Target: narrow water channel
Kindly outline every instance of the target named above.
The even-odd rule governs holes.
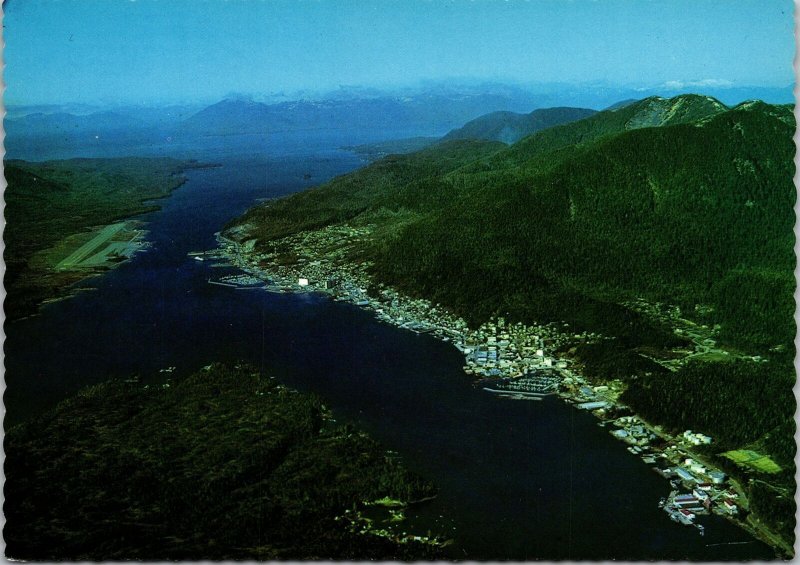
[[[453,346],[381,323],[363,310],[316,295],[278,295],[256,290],[239,290],[206,284],[209,277],[223,273],[185,254],[214,246],[214,232],[259,199],[286,194],[352,170],[363,163],[351,153],[335,148],[344,144],[338,139],[290,147],[267,143],[240,154],[196,153],[222,165],[218,168],[190,171],[188,182],[162,203],[162,210],[145,216],[153,247],[114,271],[84,284],[96,288],[45,308],[41,316],[6,325],[6,427],[43,411],[86,385],[136,373],[144,379],[165,378],[158,370],[175,365],[179,376],[214,361],[245,360],[280,377],[291,386],[320,394],[339,419],[354,421],[403,457],[410,467],[435,481],[442,491],[436,500],[409,510],[407,528],[453,536],[452,557],[467,559],[772,559],[772,550],[718,517],[703,518],[707,535],[672,523],[657,507],[658,499],[668,493],[670,485],[630,453],[590,416],[552,398],[539,402],[506,400],[476,389],[461,369],[464,360]]]

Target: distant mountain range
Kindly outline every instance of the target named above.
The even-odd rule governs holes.
[[[6,119],[6,128],[11,135],[23,133],[36,136],[81,133],[90,133],[94,134],[112,131],[118,131],[130,129],[140,129],[148,125],[142,120],[130,115],[110,111],[108,112],[98,112],[85,115],[77,115],[63,112],[51,113],[33,113],[14,119]]]
[[[441,134],[491,110],[521,106],[516,100],[493,94],[454,97],[431,94],[417,97],[403,98],[384,97],[378,98],[285,102],[271,105],[242,99],[223,100],[204,109],[184,121],[180,128],[182,132],[202,133],[208,135],[222,135],[242,133],[266,133],[291,130],[350,129],[368,130],[381,129],[398,131],[403,130],[413,130],[428,134]],[[529,108],[534,103],[531,98],[526,104]]]
[[[71,111],[61,106],[35,106],[11,108],[5,118],[4,123],[7,133],[36,136],[61,135],[68,132],[78,131],[84,133],[98,134],[107,132],[136,129],[170,129],[198,111],[199,107],[188,105],[157,107],[135,106],[120,107],[108,110],[93,110],[89,108],[77,108],[84,111]]]
[[[98,137],[113,135],[129,142],[156,142],[167,137],[330,129],[384,131],[387,140],[403,136],[442,136],[457,128],[465,128],[460,132],[450,132],[448,139],[474,138],[500,140],[509,144],[544,128],[560,123],[557,108],[615,108],[634,99],[676,91],[680,84],[638,90],[597,84],[585,85],[545,84],[526,87],[492,84],[474,84],[462,85],[433,84],[414,88],[401,88],[394,91],[346,86],[329,93],[306,93],[302,100],[288,100],[291,94],[277,93],[256,99],[236,94],[210,105],[124,106],[105,109],[72,105],[9,106],[4,122],[9,148],[25,138],[54,139],[61,145],[79,147]],[[792,86],[781,88],[741,87],[718,87],[708,92],[724,103],[737,103],[748,98],[766,99],[775,102],[793,101]],[[547,108],[545,113],[527,113]]]
[[[526,115],[512,112],[493,112],[470,121],[460,128],[451,131],[442,138],[442,142],[464,139],[479,139],[493,141],[498,141],[508,144],[512,144],[527,136],[547,128],[579,120],[595,114],[596,110],[577,108],[560,107],[534,110]]]
[[[268,104],[237,95],[202,108],[179,106],[162,108],[128,107],[105,111],[82,113],[65,112],[62,107],[32,107],[16,109],[4,119],[8,147],[23,147],[26,140],[35,139],[45,144],[48,139],[61,146],[79,148],[107,135],[123,142],[154,143],[169,137],[184,137],[267,133],[312,130],[369,131],[384,132],[387,140],[398,136],[419,135],[440,136],[474,118],[494,110],[520,111],[536,106],[534,97],[512,89],[487,92],[423,92],[408,96],[373,96],[357,98],[349,91],[338,92],[336,98],[289,101]]]
[[[192,106],[171,106],[162,108],[146,107],[121,107],[113,110],[82,113],[69,112],[60,107],[55,111],[48,111],[56,108],[29,107],[27,113],[19,109],[6,115],[3,123],[6,136],[5,145],[8,156],[38,160],[42,147],[47,155],[60,151],[70,156],[83,155],[85,150],[110,145],[120,148],[162,143],[177,131],[182,121],[198,110]]]

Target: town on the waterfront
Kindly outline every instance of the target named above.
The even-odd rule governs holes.
[[[706,530],[697,517],[713,514],[727,518],[758,537],[769,539],[767,534],[742,518],[748,514],[748,501],[743,487],[707,461],[695,448],[713,443],[712,437],[690,430],[672,436],[661,427],[646,422],[620,401],[625,385],[617,379],[596,383],[582,375],[579,364],[554,352],[576,342],[593,343],[603,340],[603,335],[588,332],[572,333],[567,324],[526,325],[495,317],[472,330],[462,318],[427,300],[412,298],[382,284],[373,282],[368,273],[369,263],[349,260],[354,245],[370,236],[370,226],[332,226],[288,237],[275,243],[272,253],[256,253],[253,239],[242,242],[235,240],[237,233],[217,234],[218,249],[190,253],[195,259],[210,260],[222,265],[237,267],[243,272],[208,282],[238,289],[261,289],[269,292],[320,293],[371,311],[382,321],[413,332],[429,334],[450,343],[464,355],[464,370],[484,391],[512,400],[540,400],[548,396],[556,396],[576,409],[591,412],[613,437],[628,445],[627,450],[669,482],[672,488],[668,496],[654,503],[664,510],[665,516],[678,524],[695,528],[703,536]],[[690,335],[696,339],[696,350],[684,352],[687,357],[707,353],[715,345],[708,337],[708,328],[698,328]],[[671,318],[692,326],[671,312]],[[638,308],[647,309],[643,300]],[[668,366],[675,367],[674,358]]]

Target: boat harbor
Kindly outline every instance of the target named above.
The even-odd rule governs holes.
[[[714,514],[743,525],[738,507],[743,501],[739,486],[728,480],[725,474],[706,463],[700,463],[694,448],[714,441],[710,437],[687,430],[682,434],[670,434],[636,416],[620,399],[626,387],[619,378],[592,382],[582,375],[580,366],[571,358],[553,354],[575,343],[597,343],[605,338],[597,334],[573,331],[566,323],[525,324],[494,316],[475,328],[470,328],[464,319],[430,301],[409,297],[394,289],[373,281],[368,273],[369,264],[344,260],[345,244],[369,237],[369,226],[349,227],[336,226],[280,240],[298,257],[291,265],[276,264],[277,252],[255,253],[249,244],[241,244],[217,234],[220,255],[247,273],[273,286],[272,292],[318,292],[372,311],[379,320],[418,333],[426,333],[451,344],[464,356],[464,373],[476,379],[475,386],[504,399],[541,401],[547,396],[556,395],[576,409],[591,413],[612,436],[625,444],[628,451],[668,480],[674,489],[693,496],[702,502],[702,495],[694,491],[708,492],[709,507],[676,505],[675,501],[694,502],[676,495],[662,505],[669,518],[679,524],[692,526],[704,535],[704,527],[694,521],[698,514]]]
[[[507,398],[530,400],[538,400],[556,393],[561,382],[561,378],[554,373],[549,373],[538,371],[523,377],[485,380],[479,381],[485,391],[503,396]]]

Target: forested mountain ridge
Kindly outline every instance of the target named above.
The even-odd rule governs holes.
[[[354,220],[376,224],[392,235],[380,238],[367,253],[375,262],[377,277],[412,292],[433,293],[446,304],[461,304],[462,314],[482,318],[512,302],[521,316],[543,317],[546,306],[532,299],[536,286],[521,281],[533,275],[553,286],[600,299],[616,301],[637,296],[690,306],[702,302],[716,303],[724,334],[739,345],[773,346],[790,343],[794,325],[769,322],[777,306],[774,292],[757,301],[729,300],[730,294],[755,286],[784,289],[793,283],[793,116],[789,107],[748,102],[731,109],[708,97],[693,95],[667,99],[652,98],[534,134],[510,147],[479,141],[445,143],[410,155],[391,156],[319,188],[251,210],[236,222],[255,225],[252,235],[262,242],[299,231]],[[476,281],[494,279],[505,270],[510,288],[489,292]],[[454,284],[441,284],[453,271],[472,275]],[[744,303],[755,304],[746,323],[739,314]],[[466,280],[477,286],[473,289],[459,288]]]
[[[644,417],[671,430],[699,429],[715,437],[710,457],[740,479],[756,476],[750,494],[754,514],[791,547],[794,507],[787,502],[794,487],[794,298],[794,118],[791,107],[749,101],[730,109],[710,97],[689,95],[670,99],[650,98],[533,134],[511,146],[482,141],[449,141],[412,154],[388,157],[316,189],[253,208],[229,226],[228,236],[254,244],[256,251],[274,249],[284,237],[337,224],[367,227],[371,236],[355,241],[349,260],[368,263],[373,280],[444,306],[476,326],[495,314],[523,322],[568,322],[572,328],[600,332],[609,339],[599,344],[575,344],[570,353],[593,379],[621,378],[628,385],[623,400]],[[685,354],[688,341],[669,317],[640,311],[629,305],[638,302],[668,305],[721,347],[706,355],[691,355],[669,371],[652,361]],[[771,457],[782,469],[776,476],[734,466],[723,457],[726,450],[745,448]]]
[[[348,424],[335,424],[320,399],[285,387],[248,366],[214,364],[186,377],[156,386],[117,380],[89,387],[42,416],[8,430],[4,439],[6,485],[4,505],[6,551],[12,558],[30,560],[183,560],[198,555],[217,560],[381,559],[430,560],[440,556],[438,545],[377,535],[352,511],[387,496],[406,503],[436,495],[436,486],[410,471],[367,435]]]
[[[790,344],[794,321],[774,325],[770,315],[789,306],[774,300],[793,285],[793,116],[789,107],[749,101],[730,110],[709,97],[689,95],[668,99],[652,98],[534,134],[510,147],[480,141],[444,143],[413,154],[391,156],[319,188],[251,210],[234,223],[251,225],[250,235],[262,243],[303,230],[352,221],[378,225],[382,234],[365,252],[375,263],[375,275],[381,280],[436,299],[457,308],[461,314],[478,319],[510,308],[522,317],[557,317],[546,301],[534,299],[542,285],[612,302],[639,296],[676,303],[692,308],[699,302],[715,304],[724,336],[740,345],[772,346]],[[753,301],[730,299],[733,294],[764,286],[777,290]],[[748,316],[741,316],[743,304],[753,304]],[[455,273],[469,275],[443,285]]]
[[[460,128],[453,130],[442,138],[442,142],[464,139],[479,139],[491,141],[498,141],[508,144],[512,144],[529,135],[541,130],[582,119],[595,114],[595,110],[581,108],[558,107],[538,109],[526,114],[503,111],[490,113],[470,121]]]
[[[523,280],[533,275],[592,296],[614,299],[639,295],[693,307],[696,302],[717,303],[724,335],[741,345],[773,346],[790,344],[794,336],[793,321],[777,325],[775,314],[790,307],[794,264],[792,130],[788,108],[749,104],[724,113],[702,123],[635,130],[582,146],[574,146],[527,161],[524,168],[451,173],[448,182],[468,187],[459,189],[462,197],[445,206],[429,210],[376,254],[376,268],[384,280],[419,288],[440,295],[456,295],[467,304],[477,305],[488,300],[486,289],[467,291],[455,287],[498,270],[510,271],[508,293],[499,288],[492,299],[521,304],[536,303],[536,292]],[[753,292],[766,285],[774,290],[757,300],[729,299],[731,293]],[[489,162],[507,162],[504,156],[517,150],[517,146],[489,157]],[[441,285],[454,271],[472,275]],[[745,304],[756,304],[745,322],[741,315]],[[790,301],[776,305],[779,295]],[[439,246],[424,243],[446,241]]]
[[[671,126],[686,123],[696,123],[728,110],[722,103],[710,97],[698,95],[682,95],[672,98],[651,97],[620,107],[599,112],[588,118],[543,130],[525,138],[497,156],[498,160],[491,163],[491,168],[527,167],[530,161],[536,157],[565,148],[589,144],[609,135],[615,135],[635,129]]]
[[[349,221],[364,213],[375,212],[382,204],[407,199],[406,193],[430,179],[439,178],[472,162],[477,158],[491,155],[505,146],[499,142],[464,140],[435,146],[408,155],[392,155],[371,164],[352,174],[341,176],[322,186],[248,210],[244,215],[230,223],[229,227],[245,224],[255,227],[256,236],[262,243],[300,231],[319,228],[335,223]],[[427,192],[428,199],[435,196],[432,192]]]

